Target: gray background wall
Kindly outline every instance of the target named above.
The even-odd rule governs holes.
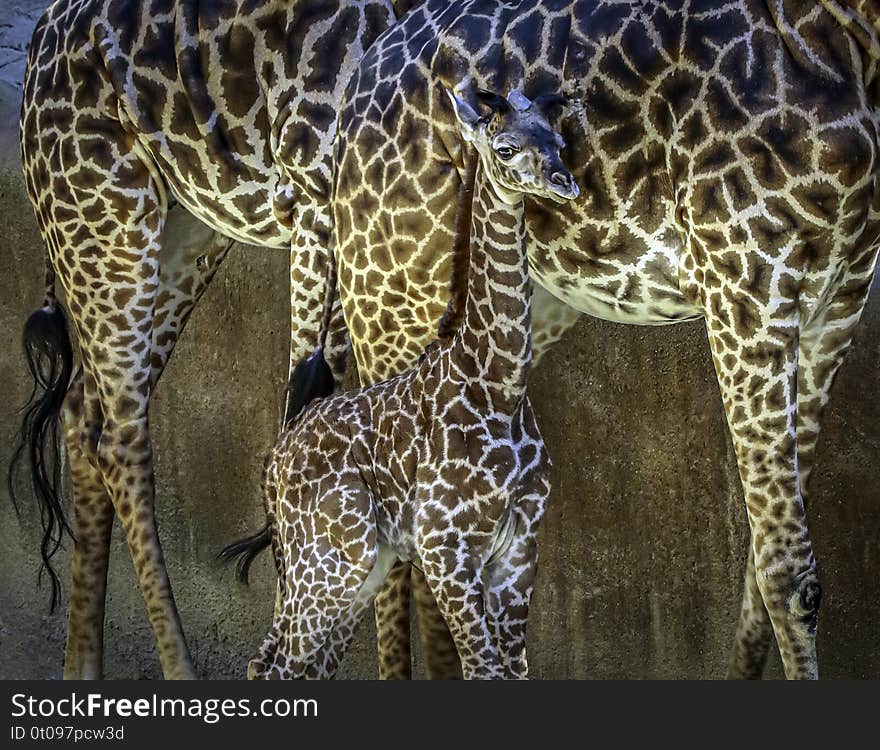
[[[531,392],[554,463],[554,494],[541,530],[541,565],[529,628],[530,663],[537,678],[718,678],[724,675],[738,612],[747,539],[745,512],[702,323],[655,329],[626,327],[585,318],[535,372]],[[152,410],[160,528],[178,604],[200,674],[205,677],[240,678],[270,621],[274,585],[268,559],[258,561],[251,589],[240,587],[214,560],[220,546],[260,525],[259,466],[274,435],[286,367],[286,254],[236,246],[197,310],[155,395]],[[819,642],[821,672],[824,677],[880,677],[880,436],[877,370],[880,363],[880,293],[875,293],[837,383],[821,446],[809,519],[824,586]],[[17,124],[24,45],[44,3],[40,0],[8,0],[0,17],[0,466],[7,467],[17,408],[29,392],[18,340],[24,319],[42,299],[43,249],[18,168]],[[0,678],[56,678],[62,674],[65,612],[48,615],[48,591],[36,589],[39,537],[36,508],[26,507],[19,522],[12,511],[4,487],[0,491]],[[128,553],[118,528],[114,534],[107,614],[105,669],[114,678],[159,678],[158,661]],[[372,623],[364,624],[339,676],[368,678],[377,676]],[[67,582],[70,543],[59,557],[62,577]],[[779,659],[773,652],[768,675],[780,676]]]

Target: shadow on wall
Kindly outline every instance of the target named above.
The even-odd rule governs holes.
[[[531,673],[538,678],[700,678],[724,676],[738,612],[747,539],[745,513],[702,323],[666,328],[632,328],[585,318],[535,372],[531,392],[554,463],[554,492],[541,531],[541,564],[529,630]],[[154,398],[151,416],[155,448],[160,529],[178,605],[202,677],[240,677],[270,623],[275,584],[267,556],[259,561],[247,590],[214,560],[222,544],[261,525],[259,478],[262,456],[274,438],[286,370],[287,328],[287,261],[285,253],[241,246],[233,250],[191,321]],[[880,677],[880,489],[878,477],[880,406],[875,390],[880,356],[880,291],[875,293],[838,380],[820,446],[809,517],[824,587],[819,646],[821,672],[824,677]],[[0,461],[5,473],[17,419],[13,411],[28,395],[19,341],[22,324],[42,296],[43,250],[19,171],[16,130],[19,90],[0,81],[0,388]],[[36,508],[24,507],[20,521],[15,519],[4,486],[0,493],[0,678],[56,678],[62,674],[65,610],[48,615],[48,591],[37,589],[39,534]],[[114,534],[107,610],[105,668],[110,678],[160,677],[158,661],[126,547],[117,528]],[[339,676],[367,678],[377,676],[372,623],[365,623]],[[60,555],[62,580],[67,580],[71,544]],[[769,675],[780,676],[778,658],[773,656]],[[43,4],[14,1],[21,9]]]

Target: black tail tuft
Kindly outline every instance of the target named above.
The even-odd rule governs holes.
[[[301,362],[295,367],[290,379],[287,390],[287,400],[284,419],[284,427],[288,426],[313,399],[326,397],[332,394],[335,387],[335,383],[332,371],[324,358],[323,347],[319,347],[311,356]]]
[[[34,382],[30,397],[23,408],[22,423],[8,471],[9,492],[17,514],[19,510],[17,487],[18,476],[23,464],[29,464],[31,483],[39,505],[43,535],[41,546],[42,565],[40,575],[46,570],[51,584],[51,611],[55,609],[60,591],[59,579],[51,565],[51,558],[59,550],[65,532],[73,536],[71,529],[65,516],[60,493],[60,456],[58,440],[58,419],[73,372],[73,354],[65,316],[58,303],[45,307],[31,314],[24,327],[23,342],[26,361]]]
[[[236,560],[235,570],[237,579],[244,584],[248,584],[249,578],[249,570],[254,560],[262,550],[270,545],[269,527],[267,523],[262,530],[252,536],[231,543],[218,554],[218,558],[226,563]]]

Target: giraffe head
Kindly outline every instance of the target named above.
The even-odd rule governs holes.
[[[574,178],[562,162],[560,151],[566,146],[562,136],[552,128],[547,119],[551,109],[565,101],[559,94],[541,95],[532,100],[515,88],[506,98],[487,91],[477,91],[477,98],[491,110],[487,116],[481,116],[464,100],[447,90],[454,108],[460,132],[465,141],[473,143],[478,152],[487,175],[501,198],[513,203],[524,193],[549,198],[559,203],[578,197],[580,191]]]

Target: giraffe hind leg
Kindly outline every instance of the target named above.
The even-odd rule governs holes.
[[[411,580],[412,565],[407,562],[397,561],[389,572],[374,601],[380,680],[410,680],[412,668],[410,618]]]
[[[290,570],[285,571],[288,585],[282,588],[282,601],[277,605],[274,622],[258,654],[248,663],[248,679],[327,679],[333,677],[365,610],[393,562],[393,556],[383,553],[376,547],[363,559],[350,558],[347,550],[335,549],[318,560],[305,544],[302,549],[288,543],[285,558],[292,562]],[[326,583],[329,579],[343,583],[330,587]],[[305,570],[311,570],[312,576],[303,576]]]
[[[296,228],[290,252],[290,272],[291,332],[289,356],[289,374],[282,419],[282,429],[291,424],[312,400],[329,396],[342,381],[346,366],[349,342],[338,294],[333,298],[325,351],[317,349],[328,282],[335,287],[335,274],[329,275],[330,227],[329,205],[307,202],[296,209],[294,221]],[[251,565],[260,553],[270,545],[269,528],[267,524],[258,531],[228,544],[217,555],[225,563],[235,563],[236,578],[243,584],[248,585]]]
[[[103,629],[107,571],[111,530],[115,513],[97,464],[97,450],[103,419],[94,381],[85,384],[81,374],[68,393],[66,440],[72,477],[75,511],[75,536],[65,669],[66,679],[96,678],[102,675]],[[160,279],[153,325],[151,357],[151,387],[155,388],[166,366],[191,312],[222,262],[231,243],[211,230],[179,206],[169,211],[162,233],[160,260]]]
[[[535,281],[532,296],[532,366],[537,367],[544,357],[581,318],[584,314],[557,298],[539,283]]]
[[[430,680],[458,680],[462,678],[462,669],[458,653],[448,626],[438,607],[422,571],[412,566],[411,577],[411,585],[416,609],[419,632],[426,673]]]
[[[312,667],[308,676],[317,679],[328,679],[335,676],[341,661],[350,645],[366,611],[374,601],[376,595],[397,559],[396,554],[390,549],[380,544],[377,559],[349,607],[340,618],[338,623],[325,642],[321,651],[312,662]]]
[[[490,625],[485,603],[485,593],[483,583],[483,571],[476,568],[474,562],[477,556],[469,552],[472,546],[469,540],[462,540],[458,548],[428,548],[420,538],[418,549],[425,577],[453,637],[461,660],[464,679],[504,679],[505,671],[497,646],[490,630]]]
[[[84,375],[81,371],[68,392],[64,412],[65,434],[74,500],[74,546],[64,672],[65,679],[100,679],[103,674],[103,637],[106,589],[112,527],[115,515],[111,499],[103,483],[100,471],[90,457],[90,429],[86,424],[94,422],[94,416],[87,419],[86,415],[100,408],[95,398],[94,388],[85,389]],[[87,392],[91,397],[87,403]]]
[[[311,400],[328,396],[342,380],[347,357],[348,339],[336,284],[335,266],[331,261],[331,225],[330,206],[326,202],[305,201],[296,209],[294,221],[296,227],[290,250],[290,329],[289,374],[283,420],[283,425],[289,424]],[[317,351],[325,310],[325,303],[329,304],[329,315],[326,350]]]
[[[168,211],[161,237],[161,248],[159,258],[159,281],[152,324],[151,367],[151,387],[155,388],[195,307],[210,284],[234,242],[215,231],[177,204]]]
[[[68,307],[78,329],[85,375],[94,381],[103,419],[97,446],[97,463],[105,486],[126,536],[166,677],[190,678],[195,675],[175,603],[156,526],[152,448],[148,420],[148,405],[152,390],[154,325],[160,281],[161,236],[166,215],[166,198],[149,158],[132,138],[109,118],[99,137],[114,141],[115,148],[78,160],[76,169],[65,176],[69,185],[47,210],[76,216],[95,212],[99,207],[115,206],[115,211],[104,211],[102,224],[65,221],[63,217],[54,217],[54,262],[67,296]],[[77,153],[89,136],[74,133],[71,146]],[[125,174],[125,185],[119,184],[118,174]]]

